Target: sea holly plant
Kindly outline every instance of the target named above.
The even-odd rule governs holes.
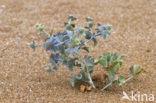
[[[110,86],[111,84],[112,86],[112,83],[116,82],[120,85],[124,84],[126,82],[137,75],[140,71],[141,70],[139,65],[134,65],[133,67],[133,64],[130,68],[130,74],[128,78],[127,79],[123,76],[121,75],[117,76],[116,73],[117,73],[119,68],[122,66],[123,60],[124,55],[117,56],[119,55],[116,53],[104,53],[103,55],[96,59],[96,63],[100,63],[106,71],[109,74],[107,79],[108,83],[105,87],[102,88],[102,90],[103,90]]]
[[[91,74],[96,70],[95,65],[99,64],[103,66],[103,67],[109,75],[107,79],[108,83],[102,90],[106,89],[108,87],[113,83],[116,82],[120,85],[121,85],[135,76],[140,72],[140,67],[135,65],[130,67],[130,75],[126,80],[125,77],[121,75],[116,79],[116,74],[118,70],[122,65],[124,55],[120,55],[120,56],[116,53],[104,53],[100,56],[98,57],[94,57],[89,54],[90,51],[88,43],[91,42],[95,43],[94,44],[94,48],[96,46],[98,42],[96,38],[99,36],[105,39],[110,35],[112,28],[113,27],[109,24],[103,25],[98,23],[94,23],[92,18],[88,17],[86,19],[87,25],[83,27],[78,27],[72,22],[78,19],[72,15],[69,15],[67,19],[68,19],[68,21],[64,23],[65,30],[63,32],[59,32],[55,34],[52,32],[49,33],[46,31],[44,26],[40,24],[36,24],[35,27],[39,30],[38,35],[44,38],[44,40],[43,44],[36,44],[34,40],[33,41],[29,46],[35,50],[37,46],[42,46],[45,50],[50,52],[49,62],[53,65],[45,66],[45,71],[50,72],[51,72],[58,69],[60,64],[64,65],[67,68],[71,71],[75,71],[74,70],[75,67],[81,68],[80,72],[77,74],[73,74],[71,77],[70,82],[73,87],[78,83],[76,82],[83,82],[87,83],[93,87],[94,88],[96,88],[94,84],[92,79]],[[80,54],[81,50],[87,51],[85,55]]]

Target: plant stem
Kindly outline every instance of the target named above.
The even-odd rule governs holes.
[[[131,76],[124,81],[126,82],[133,78],[133,76]]]
[[[110,82],[110,83],[106,85],[106,86],[101,89],[102,91],[109,87],[111,84],[112,86],[112,82]],[[134,77],[132,76],[131,76],[125,80],[125,83]]]
[[[94,36],[89,39],[89,40],[84,43],[85,44],[86,44],[92,40],[95,36],[99,36],[96,34]]]
[[[49,36],[51,35],[45,30],[42,31]]]
[[[96,88],[90,76],[89,77],[90,81],[93,88]]]
[[[85,69],[86,76],[87,76],[89,80],[89,84],[91,84],[93,88],[96,88],[93,82],[90,74],[87,67],[85,66],[86,67],[82,67],[83,65],[82,59],[78,52],[76,52],[78,56],[79,62],[80,60],[81,66],[84,70]]]
[[[96,88],[94,84],[92,79],[88,70],[88,68],[85,69],[87,69],[86,74],[87,72],[87,76],[89,80],[89,83],[93,86],[91,87]]]
[[[43,46],[43,44],[37,44],[34,46],[38,47]]]
[[[99,36],[95,34],[95,35],[88,40],[89,41],[84,42],[84,44],[80,44],[79,47],[82,47],[83,45],[87,45],[87,43],[91,41],[95,36]]]
[[[102,91],[109,87],[111,84],[112,86],[112,82],[110,82],[110,83],[106,85],[106,86],[101,89]]]
[[[71,20],[69,18],[68,24],[71,24]]]

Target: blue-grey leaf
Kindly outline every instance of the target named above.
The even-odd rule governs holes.
[[[57,69],[57,64],[58,66],[59,62],[63,60],[61,55],[58,53],[56,54],[51,54],[50,56],[50,60],[49,60],[51,63],[53,67]]]
[[[72,75],[70,79],[70,84],[71,82],[72,87],[74,87],[78,81],[82,79],[82,74],[75,74],[77,75]]]
[[[90,23],[88,24],[89,28],[91,28],[95,25],[92,23]]]
[[[89,48],[90,47],[85,46],[83,47],[82,48],[82,49],[88,52],[90,51]]]
[[[74,87],[76,83],[76,75],[72,75],[70,79],[70,84],[71,82],[72,87]]]
[[[92,21],[92,18],[91,17],[87,17],[86,20],[88,22]]]
[[[135,71],[134,70],[134,75],[137,75],[141,70],[139,65],[134,65]]]
[[[111,82],[113,82],[115,78],[115,71],[111,71],[113,70],[109,71],[108,81]]]
[[[94,46],[97,46],[97,41],[95,37],[92,39],[94,43]]]
[[[85,55],[84,59],[85,57],[85,64],[88,66],[93,66],[94,64],[94,58],[88,55]]]
[[[134,65],[133,67],[133,64],[130,68],[130,75],[132,76],[136,76],[141,70],[139,65]]]
[[[33,41],[30,45],[29,43],[29,45],[34,51],[36,47],[36,44],[34,40]]]
[[[82,74],[77,74],[76,77],[76,79],[80,80],[81,78],[82,80]]]
[[[117,82],[118,82],[119,85],[121,85],[125,83],[125,78],[124,77],[120,75]]]
[[[69,69],[70,71],[74,71],[73,70],[74,65],[75,67],[76,61],[78,58],[65,58],[67,59],[63,61],[63,65]]]
[[[133,64],[130,68],[130,75],[133,76],[134,72],[133,70],[134,68]]]
[[[68,17],[68,21],[69,20],[73,21],[77,19],[77,18],[72,15],[69,15]]]

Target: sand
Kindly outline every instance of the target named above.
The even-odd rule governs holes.
[[[133,102],[127,100],[121,101],[120,99],[123,95],[123,91],[130,95],[131,91],[142,94],[143,93],[156,95],[156,0],[56,0],[0,0],[0,103],[127,103]],[[63,30],[64,23],[67,19],[65,18],[71,13],[79,19],[75,22],[79,25],[85,25],[85,17],[89,16],[93,18],[95,22],[98,22],[102,24],[110,23],[113,27],[112,35],[105,40],[99,38],[99,45],[95,48],[91,48],[92,53],[89,54],[96,57],[100,55],[104,52],[116,52],[126,55],[122,68],[120,68],[120,72],[125,75],[129,75],[129,67],[134,64],[139,64],[144,72],[139,75],[122,86],[113,85],[107,90],[101,92],[99,88],[93,89],[89,92],[81,93],[79,88],[72,88],[69,82],[71,74],[76,74],[79,70],[75,69],[75,71],[71,72],[67,69],[61,66],[60,65],[59,70],[52,73],[46,73],[43,69],[44,66],[49,64],[49,54],[41,48],[37,48],[35,52],[27,45],[35,39],[38,43],[42,43],[41,38],[37,34],[37,30],[33,27],[35,23],[40,23],[46,26],[46,30],[49,31],[53,29],[55,33]],[[101,67],[97,66],[93,76],[100,75],[103,71]]]

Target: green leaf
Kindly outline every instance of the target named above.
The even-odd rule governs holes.
[[[52,29],[49,34],[51,35],[49,36],[52,36],[54,32]]]
[[[67,67],[70,71],[73,71],[73,67],[75,66],[75,61],[79,58],[70,58],[72,59],[67,59],[63,61],[63,65]]]
[[[66,25],[66,30],[73,31],[73,26],[69,24]]]
[[[71,24],[72,27],[75,28],[75,24]]]
[[[122,59],[126,56],[123,54],[121,54],[120,57]]]
[[[81,78],[81,81],[85,82],[92,85],[92,81],[90,74],[93,71],[92,68],[89,69],[88,72],[85,69],[83,69],[80,71],[80,74],[82,74],[82,78]],[[88,73],[88,72],[90,72]],[[87,68],[86,68],[87,69]]]
[[[94,58],[90,57],[92,56],[86,55],[85,56],[85,64],[88,66],[93,66],[94,64]]]
[[[82,74],[77,74],[76,77],[77,80],[81,80],[82,78]]]
[[[92,35],[91,31],[87,30],[86,32],[85,30],[85,38],[89,40],[93,37],[93,33]]]
[[[94,64],[94,58],[90,57],[92,56],[86,55],[85,56],[85,64],[88,66],[93,66]]]
[[[36,47],[36,45],[34,39],[33,42],[30,44],[29,45],[34,51]]]
[[[97,46],[97,42],[96,38],[91,39],[93,40],[94,44],[94,46]]]
[[[115,71],[112,70],[107,72],[109,72],[108,80],[109,82],[113,82],[115,78]]]
[[[121,85],[125,83],[125,79],[124,76],[122,76],[120,75],[117,82],[118,82],[119,85]]]
[[[133,76],[134,72],[133,70],[134,66],[132,65],[130,68],[130,75]]]
[[[89,28],[92,28],[94,24],[93,23],[89,23],[88,27],[89,25]]]
[[[78,81],[87,82],[85,83],[90,83],[89,74],[88,76],[84,69],[82,69],[79,74],[73,75],[71,77],[70,82],[73,88],[75,86]]]
[[[90,48],[85,46],[83,47],[82,48],[82,49],[88,52],[91,51],[88,49]]]
[[[107,67],[108,67],[107,56],[101,56],[103,57],[99,58],[99,62],[102,66]]]
[[[110,61],[111,57],[111,53],[107,53],[107,58],[108,64]]]
[[[88,69],[89,73],[92,73],[94,69],[94,66],[89,66]]]
[[[85,30],[84,29],[80,29],[79,32],[81,34],[83,34]]]
[[[116,51],[113,55],[113,60],[116,60],[118,57],[118,55]]]
[[[139,65],[134,65],[134,67],[135,71],[134,69],[134,75],[137,75],[141,70]]]
[[[85,36],[85,29],[82,27],[78,27],[76,30],[76,32],[82,36]]]
[[[43,45],[43,47],[46,49],[44,50],[48,50],[53,47],[53,44],[50,42],[45,42]]]
[[[69,20],[73,21],[77,19],[77,18],[72,15],[69,15],[68,17],[68,21]]]
[[[88,35],[93,34],[91,32],[87,30],[86,32],[85,30],[85,34]],[[89,37],[88,39],[90,39]]]
[[[88,22],[92,21],[92,18],[88,17],[86,19],[87,23]]]
[[[32,48],[34,48],[34,45],[35,44],[31,43],[28,45]]]
[[[130,68],[130,75],[132,76],[136,76],[141,70],[140,66],[138,65],[134,65],[133,67],[133,64]]]
[[[111,69],[116,70],[122,66],[118,63],[112,67],[111,68]]]
[[[103,66],[108,69],[111,69],[116,71],[117,69],[121,67],[123,61],[121,57],[122,57],[122,55],[120,56],[117,55],[117,53],[104,53],[103,55],[98,58],[99,63]]]
[[[70,79],[70,82],[73,88],[75,86],[77,79],[76,80],[76,75],[72,75]]]
[[[100,61],[100,64],[105,67],[108,67],[107,60],[106,59],[102,59],[104,60]]]
[[[113,54],[110,54],[108,62],[110,66],[113,64]]]
[[[65,28],[68,24],[67,22],[64,22],[64,23]]]

